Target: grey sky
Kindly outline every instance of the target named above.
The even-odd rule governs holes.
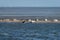
[[[0,0],[0,7],[60,7],[60,0]]]

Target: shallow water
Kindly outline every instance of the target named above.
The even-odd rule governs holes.
[[[1,21],[0,26],[0,39],[3,40],[60,40],[60,23],[3,23],[5,22],[2,23]]]

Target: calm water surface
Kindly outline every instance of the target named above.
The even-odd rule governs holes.
[[[60,40],[60,23],[0,23],[0,39],[3,40]]]
[[[60,16],[60,7],[0,7],[0,16],[6,16],[10,15],[10,16],[12,15],[19,16],[17,15],[22,16]]]

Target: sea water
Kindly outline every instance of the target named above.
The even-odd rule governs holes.
[[[11,23],[10,22],[8,23],[8,22],[0,22],[0,40],[60,40],[60,23]],[[60,7],[0,7],[0,18],[5,18],[5,16],[9,16],[9,17],[7,17],[8,18],[10,17],[10,18],[13,18],[11,16],[43,16],[46,17],[46,16],[50,16],[50,18],[48,17],[49,19],[52,18],[54,16],[55,19],[56,17],[59,19],[60,19]],[[24,17],[21,18],[24,19]],[[35,17],[33,17],[34,19]],[[15,18],[15,17],[14,17]],[[17,18],[18,18],[18,17]],[[20,17],[19,17],[20,18]],[[37,18],[37,17],[36,17]],[[39,17],[40,18],[40,17]]]
[[[13,23],[1,22],[0,25],[0,39],[3,40],[60,40],[60,23]]]
[[[10,16],[8,15],[13,16],[15,15],[16,16],[60,16],[60,7],[0,7],[0,16]]]

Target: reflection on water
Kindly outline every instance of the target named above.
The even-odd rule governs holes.
[[[6,40],[4,39],[9,40],[60,40],[60,23],[0,23],[0,39],[2,40]]]

